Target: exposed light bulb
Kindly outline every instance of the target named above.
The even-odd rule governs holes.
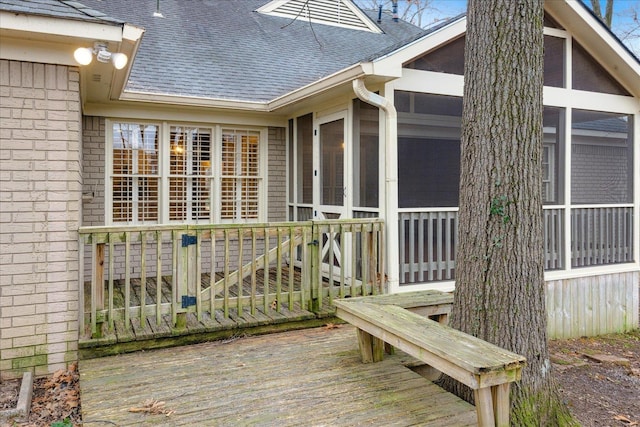
[[[74,59],[81,65],[87,65],[91,63],[93,57],[93,53],[92,49],[88,48],[81,48],[83,47],[76,49],[74,52]]]
[[[111,55],[111,60],[114,66],[117,70],[123,69],[127,64],[128,62],[128,58],[125,54],[121,53],[115,53]]]

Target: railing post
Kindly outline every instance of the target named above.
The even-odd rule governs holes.
[[[91,315],[92,317],[92,338],[102,338],[102,325],[104,321],[104,317],[102,314],[98,317],[98,312],[104,310],[104,272],[105,250],[105,243],[95,244],[93,280],[93,292],[95,300]],[[95,319],[95,325],[93,325],[93,319]]]
[[[310,303],[309,310],[315,312],[320,311],[321,305],[321,283],[322,279],[321,272],[321,234],[318,226],[314,223],[312,223],[311,242],[309,242],[310,252],[310,273],[311,278],[310,283]]]

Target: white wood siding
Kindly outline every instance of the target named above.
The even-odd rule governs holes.
[[[628,272],[604,275],[547,281],[546,301],[548,316],[548,331],[549,339],[556,339],[598,335],[608,333],[629,331],[639,327],[639,304],[640,272]]]

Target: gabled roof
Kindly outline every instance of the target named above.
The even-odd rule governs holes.
[[[420,28],[405,22],[394,22],[388,14],[380,23],[381,34],[258,13],[258,9],[269,2],[265,0],[227,0],[221,1],[199,0],[162,0],[159,7],[163,17],[154,17],[157,4],[156,0],[81,0],[85,5],[146,29],[145,34],[135,59],[125,91],[129,97],[138,94],[151,94],[264,103],[301,88],[360,62],[373,54],[421,32]]]
[[[123,25],[124,21],[114,19],[99,11],[87,7],[83,4],[75,1],[67,0],[0,0],[0,10],[10,12],[44,16],[93,22],[100,22],[104,23],[109,22]]]

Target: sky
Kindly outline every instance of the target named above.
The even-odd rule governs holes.
[[[438,21],[455,16],[466,11],[467,0],[432,0],[433,9],[429,10],[428,15],[423,20],[423,26],[428,26],[427,24],[431,22]],[[612,22],[612,30],[620,37],[621,31],[627,28],[633,24],[633,17],[629,10],[635,8],[640,14],[640,0],[614,0],[614,14]],[[637,31],[635,39],[623,41],[640,57],[640,30]],[[356,0],[356,3],[360,4],[364,3],[371,4],[371,0]],[[407,4],[407,0],[398,0],[399,8]],[[604,12],[606,0],[600,0],[602,12]],[[583,0],[584,3],[590,6],[590,0]],[[377,0],[377,2],[388,3],[384,0]]]

